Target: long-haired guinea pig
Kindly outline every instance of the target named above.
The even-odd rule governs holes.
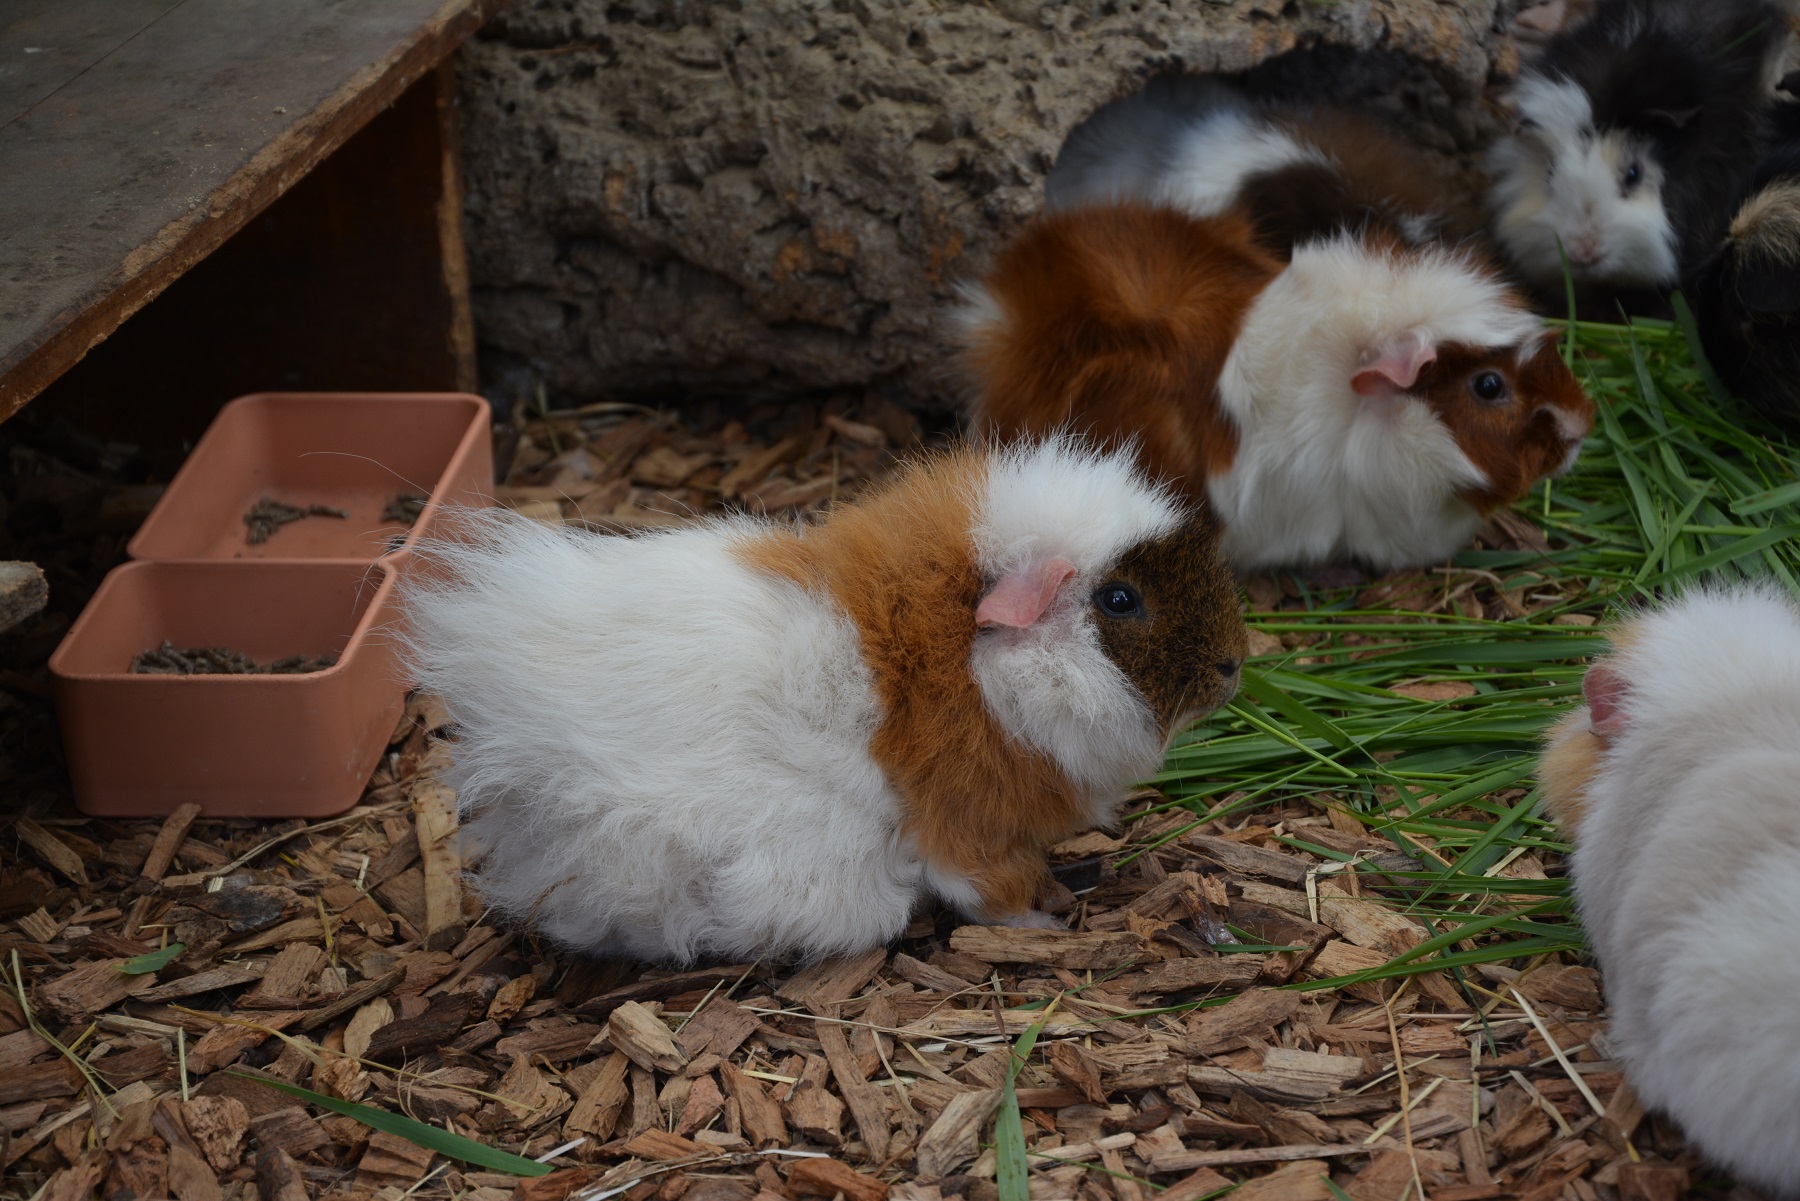
[[[1575,844],[1569,869],[1580,916],[1605,978],[1612,1033],[1637,1096],[1675,1119],[1702,1151],[1748,1184],[1800,1196],[1800,1008],[1800,926],[1794,921],[1794,882],[1800,878],[1800,610],[1777,586],[1696,591],[1626,623],[1614,636],[1614,652],[1589,670],[1584,687],[1587,701],[1553,729],[1539,772],[1547,802]]]
[[[1102,108],[1072,132],[1046,182],[1046,208],[1054,211],[1129,200],[1171,207],[1202,218],[1240,207],[1251,217],[1260,243],[1285,260],[1296,244],[1349,231],[1415,246],[1454,241],[1475,231],[1479,223],[1428,156],[1372,118],[1349,110],[1256,101],[1220,80],[1161,75],[1136,94]]]
[[[1055,439],[990,451],[966,449],[919,459],[864,498],[801,530],[741,516],[628,539],[545,527],[514,517],[475,518],[474,538],[435,546],[440,582],[419,584],[407,598],[419,683],[442,698],[460,731],[452,775],[480,863],[476,883],[490,905],[560,943],[595,953],[684,962],[702,955],[819,957],[868,949],[900,935],[920,901],[938,896],[975,921],[1054,926],[1034,905],[1048,879],[1044,848],[1077,830],[1109,819],[1131,784],[1156,770],[1169,736],[1232,697],[1248,644],[1236,591],[1207,518],[1141,477],[1128,458]]]
[[[1522,496],[1538,479],[1569,466],[1593,422],[1593,408],[1542,326],[1485,264],[1462,249],[1387,247],[1350,233],[1298,245],[1286,267],[1256,243],[1242,213],[1199,219],[1166,208],[1116,205],[1073,209],[1042,217],[1007,247],[959,315],[975,385],[976,425],[1001,437],[1067,428],[1136,449],[1147,471],[1207,500],[1222,525],[1225,554],[1239,570],[1358,561],[1382,570],[1436,563],[1467,544],[1486,512]]]
[[[1800,431],[1800,101],[1788,100],[1773,107],[1769,116],[1775,146],[1758,166],[1718,246],[1685,284],[1708,359],[1728,387],[1769,417]],[[1783,87],[1800,94],[1799,71]]]
[[[1780,11],[1761,0],[1601,0],[1592,13],[1555,36],[1523,71],[1509,95],[1515,128],[1491,150],[1493,230],[1508,256],[1527,279],[1560,297],[1564,279],[1559,240],[1576,284],[1613,291],[1665,290],[1709,252],[1758,153],[1757,111],[1768,99],[1790,36]]]

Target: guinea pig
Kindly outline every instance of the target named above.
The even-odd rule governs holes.
[[[1241,571],[1356,561],[1383,570],[1438,563],[1468,543],[1486,512],[1523,496],[1536,481],[1571,464],[1593,421],[1593,408],[1540,322],[1472,250],[1437,247],[1417,249],[1348,232],[1298,245],[1285,266],[1257,242],[1243,212],[1201,219],[1168,209],[1126,204],[1072,209],[1043,216],[1004,249],[959,315],[974,391],[976,427],[1002,437],[1067,428],[1135,450],[1147,471],[1208,502],[1223,531],[1225,556]]]
[[[1592,12],[1554,37],[1521,73],[1509,96],[1514,129],[1489,152],[1494,235],[1522,275],[1551,295],[1562,296],[1564,276],[1559,241],[1575,284],[1619,293],[1642,288],[1661,293],[1709,252],[1758,153],[1757,111],[1769,98],[1790,38],[1781,12],[1764,0],[1600,0]]]
[[[1800,431],[1800,101],[1788,100],[1768,112],[1774,147],[1758,165],[1719,244],[1685,283],[1708,360],[1731,389],[1770,418]],[[1800,72],[1782,85],[1790,92],[1800,93]]]
[[[1071,134],[1046,181],[1046,208],[1053,211],[1128,200],[1166,206],[1203,218],[1241,207],[1251,218],[1260,242],[1284,261],[1297,243],[1352,231],[1414,246],[1453,241],[1473,233],[1479,224],[1427,155],[1371,117],[1348,110],[1255,101],[1221,80],[1162,75],[1138,93],[1100,109]]]
[[[1790,1050],[1800,1044],[1800,929],[1793,916],[1794,881],[1800,877],[1800,610],[1780,587],[1768,584],[1696,591],[1624,623],[1613,637],[1614,651],[1586,673],[1586,701],[1551,731],[1539,774],[1547,803],[1574,843],[1569,873],[1581,920],[1604,976],[1615,1042],[1636,1095],[1678,1122],[1701,1151],[1747,1184],[1788,1195],[1800,1194],[1800,1060]]]
[[[939,897],[976,922],[1055,927],[1034,905],[1048,881],[1046,846],[1111,816],[1132,783],[1156,771],[1170,736],[1233,696],[1248,643],[1236,590],[1206,516],[1138,474],[1129,458],[1058,438],[1001,449],[959,449],[919,458],[863,497],[798,530],[742,515],[630,538],[551,528],[509,515],[472,516],[469,535],[430,547],[434,568],[407,592],[412,657],[421,686],[440,696],[459,729],[452,776],[478,865],[474,881],[490,906],[557,942],[589,953],[682,963],[700,956],[810,958],[860,952],[899,936],[922,901]]]

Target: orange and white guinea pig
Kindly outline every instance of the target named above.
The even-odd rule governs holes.
[[[1747,1183],[1783,1196],[1800,1196],[1800,1035],[1800,930],[1794,915],[1795,882],[1800,879],[1800,607],[1777,585],[1698,590],[1629,621],[1613,635],[1614,651],[1586,673],[1586,701],[1553,730],[1539,772],[1547,803],[1574,842],[1570,873],[1580,917],[1603,972],[1611,1015],[1610,1031],[1638,1097],[1675,1119],[1703,1152]]]
[[[562,943],[588,952],[679,962],[702,956],[813,958],[861,951],[899,936],[922,901],[940,897],[977,922],[1055,926],[1035,905],[1047,880],[1046,846],[1111,816],[1131,784],[1156,770],[1170,735],[1232,697],[1248,644],[1235,585],[1205,517],[1142,477],[1128,457],[1054,439],[1002,450],[962,449],[919,458],[869,494],[803,529],[740,516],[629,538],[550,528],[508,515],[472,516],[468,539],[435,545],[436,578],[411,585],[412,656],[423,686],[441,696],[459,729],[453,778],[481,860],[475,880],[490,905]]]
[[[1201,219],[1170,208],[1125,203],[1074,208],[1042,216],[1005,248],[958,315],[975,386],[976,427],[1002,438],[1069,428],[1113,445],[1132,445],[1149,473],[1207,501],[1223,528],[1223,550],[1240,571],[1354,561],[1383,570],[1437,563],[1467,544],[1486,513],[1523,496],[1537,480],[1570,466],[1593,421],[1593,408],[1540,322],[1487,262],[1465,247],[1411,246],[1376,229],[1333,234],[1296,244],[1286,265],[1259,242],[1248,216],[1237,210]]]

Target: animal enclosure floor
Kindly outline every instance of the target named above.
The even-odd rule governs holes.
[[[69,816],[37,772],[38,799],[0,846],[0,1112],[8,1196],[261,1198],[630,1198],[634,1201],[998,1198],[1002,1167],[996,1125],[1014,1045],[1038,1031],[1013,1080],[1031,1197],[1190,1201],[1222,1194],[1265,1201],[1673,1198],[1706,1177],[1675,1131],[1645,1115],[1621,1080],[1606,1036],[1602,987],[1566,924],[1527,940],[1560,871],[1557,846],[1520,837],[1452,920],[1420,899],[1419,876],[1459,853],[1452,843],[1358,817],[1343,788],[1198,798],[1180,779],[1138,795],[1120,829],[1081,834],[1055,850],[1067,934],[964,927],[942,911],[921,915],[898,946],[797,971],[770,964],[708,964],[680,973],[583,960],[496,926],[461,884],[445,830],[451,798],[429,778],[446,754],[440,709],[416,696],[359,806],[326,822],[116,821]],[[513,464],[501,500],[538,519],[616,529],[676,522],[727,505],[788,514],[850,495],[918,441],[917,421],[882,401],[838,398],[821,405],[697,410],[686,420],[621,404],[532,418],[502,448]],[[1550,632],[1591,633],[1575,584],[1455,567],[1320,592],[1328,578],[1250,580],[1256,660],[1268,675],[1340,653],[1366,669],[1387,626],[1517,622]],[[530,1179],[440,1155],[277,1090],[257,1077],[414,1119],[555,1167]],[[1390,688],[1397,702],[1455,712],[1478,692],[1460,679],[1407,677]],[[1544,532],[1512,515],[1485,531],[1481,554],[1532,559]],[[1344,646],[1322,609],[1389,615]],[[1432,940],[1447,968],[1383,975],[1384,966]],[[1526,790],[1517,780],[1478,800],[1513,807]],[[1472,913],[1496,919],[1439,947]],[[181,943],[167,963],[130,962]]]

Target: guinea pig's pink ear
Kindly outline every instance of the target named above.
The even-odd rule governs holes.
[[[1436,360],[1435,346],[1427,339],[1415,331],[1408,331],[1379,346],[1365,349],[1358,369],[1351,378],[1351,387],[1359,396],[1370,397],[1392,396],[1409,391],[1414,387],[1423,368]]]
[[[1003,576],[981,600],[976,611],[977,625],[984,628],[998,626],[1028,628],[1037,622],[1053,602],[1061,585],[1075,574],[1075,567],[1061,556],[1033,561]]]
[[[1624,708],[1628,690],[1625,680],[1616,671],[1602,664],[1590,668],[1584,677],[1583,688],[1584,697],[1589,707],[1591,727],[1595,733],[1603,737],[1610,737],[1623,731],[1626,723]]]

